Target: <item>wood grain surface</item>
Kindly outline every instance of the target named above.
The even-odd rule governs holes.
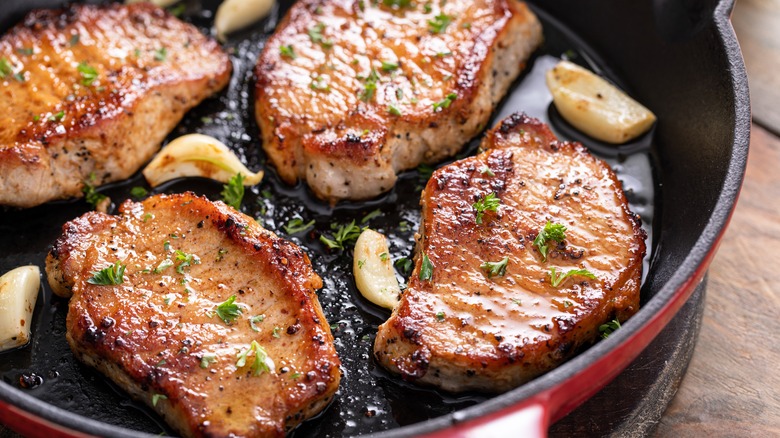
[[[709,270],[709,284],[701,334],[688,371],[674,400],[663,416],[655,435],[662,437],[705,437],[780,436],[780,318],[780,288],[777,282],[777,262],[780,258],[780,139],[754,123],[746,178],[736,210],[718,253]]]
[[[737,0],[732,17],[732,22],[735,28],[748,72],[750,90],[754,121],[780,135],[780,72],[780,24],[780,0]]]

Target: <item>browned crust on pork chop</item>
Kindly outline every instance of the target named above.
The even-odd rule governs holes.
[[[624,321],[637,311],[646,236],[637,217],[630,211],[619,181],[606,163],[590,155],[581,144],[558,142],[548,128],[540,122],[515,113],[488,133],[481,147],[486,151],[436,170],[423,193],[421,237],[418,243],[415,268],[400,304],[387,322],[380,326],[373,351],[380,364],[405,378],[451,391],[476,390],[493,392],[506,391],[556,366],[599,337],[599,326],[614,318]],[[567,226],[565,241],[559,244],[553,241],[546,262],[532,242],[548,221]],[[497,212],[487,211],[478,225],[473,204],[491,193],[501,199]],[[596,279],[575,275],[553,288],[550,273],[552,266],[559,272],[586,268]],[[482,263],[499,261],[508,256],[505,275],[490,276]],[[432,280],[420,279],[423,253],[433,265]]]
[[[318,197],[333,202],[344,199],[366,199],[392,189],[398,172],[451,156],[485,126],[493,110],[542,38],[540,24],[524,3],[513,0],[493,0],[433,2],[413,2],[411,7],[387,7],[383,2],[303,0],[294,5],[265,46],[256,66],[256,118],[260,126],[264,148],[283,180],[291,184],[304,179]],[[433,23],[450,22],[440,33]]]
[[[0,205],[30,207],[52,200],[80,196],[84,182],[94,173],[94,185],[128,178],[158,150],[161,142],[188,110],[227,85],[231,70],[230,60],[215,41],[203,35],[194,27],[147,3],[128,5],[73,5],[65,9],[33,11],[0,39],[0,57],[13,71],[0,76],[0,92],[8,102],[0,116]]]
[[[124,202],[117,217],[93,211],[65,224],[47,259],[47,273],[50,286],[59,296],[71,296],[67,324],[67,340],[78,358],[107,375],[138,400],[148,403],[184,436],[281,436],[305,419],[323,410],[337,389],[340,380],[339,361],[334,348],[333,339],[315,292],[323,283],[312,269],[308,257],[299,247],[262,228],[255,221],[220,202],[215,202],[190,194],[153,196],[140,203]],[[236,355],[249,349],[252,340],[260,343],[274,364],[272,370],[253,375],[254,354],[250,354],[245,367],[238,367]],[[118,261],[127,266],[122,285],[95,285],[88,282],[94,273]],[[229,324],[215,314],[216,306],[235,295],[243,313]],[[181,266],[185,255],[193,255],[191,263]],[[173,264],[164,268],[166,259]]]

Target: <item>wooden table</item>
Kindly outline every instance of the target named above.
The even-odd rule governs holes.
[[[675,398],[663,416],[655,434],[663,437],[780,436],[780,287],[778,281],[780,254],[780,136],[780,53],[780,0],[738,0],[732,19],[744,54],[750,82],[754,122],[746,178],[734,216],[709,271],[709,285],[701,334],[687,373]]]

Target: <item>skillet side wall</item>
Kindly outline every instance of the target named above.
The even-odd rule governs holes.
[[[544,2],[539,6],[557,17],[588,42],[606,59],[618,77],[625,78],[635,97],[658,115],[655,149],[657,190],[654,257],[648,278],[642,292],[642,303],[649,301],[680,267],[709,222],[726,181],[735,140],[734,125],[724,122],[738,119],[734,90],[735,74],[711,16],[717,1],[674,1],[612,2],[605,8],[602,1],[586,0]],[[723,70],[704,70],[702,66],[724,66]]]

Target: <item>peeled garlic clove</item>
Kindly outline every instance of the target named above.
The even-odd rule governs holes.
[[[172,5],[182,0],[125,0],[125,3],[128,4],[144,2],[148,2],[160,7],[167,7]]]
[[[274,0],[226,0],[221,3],[216,13],[215,20],[215,26],[217,37],[220,41],[225,41],[225,35],[248,26],[253,23],[263,18],[269,14],[274,3]]]
[[[0,351],[6,350],[24,345],[29,341],[32,321],[32,316],[40,286],[40,269],[36,266],[23,266],[10,271],[0,277],[0,328]]]
[[[195,176],[209,178],[225,183],[238,172],[244,176],[244,185],[249,186],[257,184],[262,180],[264,174],[262,171],[255,173],[248,170],[228,147],[215,138],[200,134],[189,134],[177,138],[164,147],[144,169],[143,174],[149,184],[153,187],[175,178]]]
[[[356,242],[354,251],[353,270],[358,290],[367,299],[373,303],[388,309],[393,309],[399,304],[401,290],[396,279],[389,252],[388,244],[384,235],[370,229],[366,229],[360,235]]]
[[[656,116],[645,107],[605,80],[588,70],[568,61],[562,61],[546,73],[546,81],[552,95],[555,106],[564,119],[576,128],[595,139],[614,144],[624,143],[637,137],[649,130],[656,120]]]

